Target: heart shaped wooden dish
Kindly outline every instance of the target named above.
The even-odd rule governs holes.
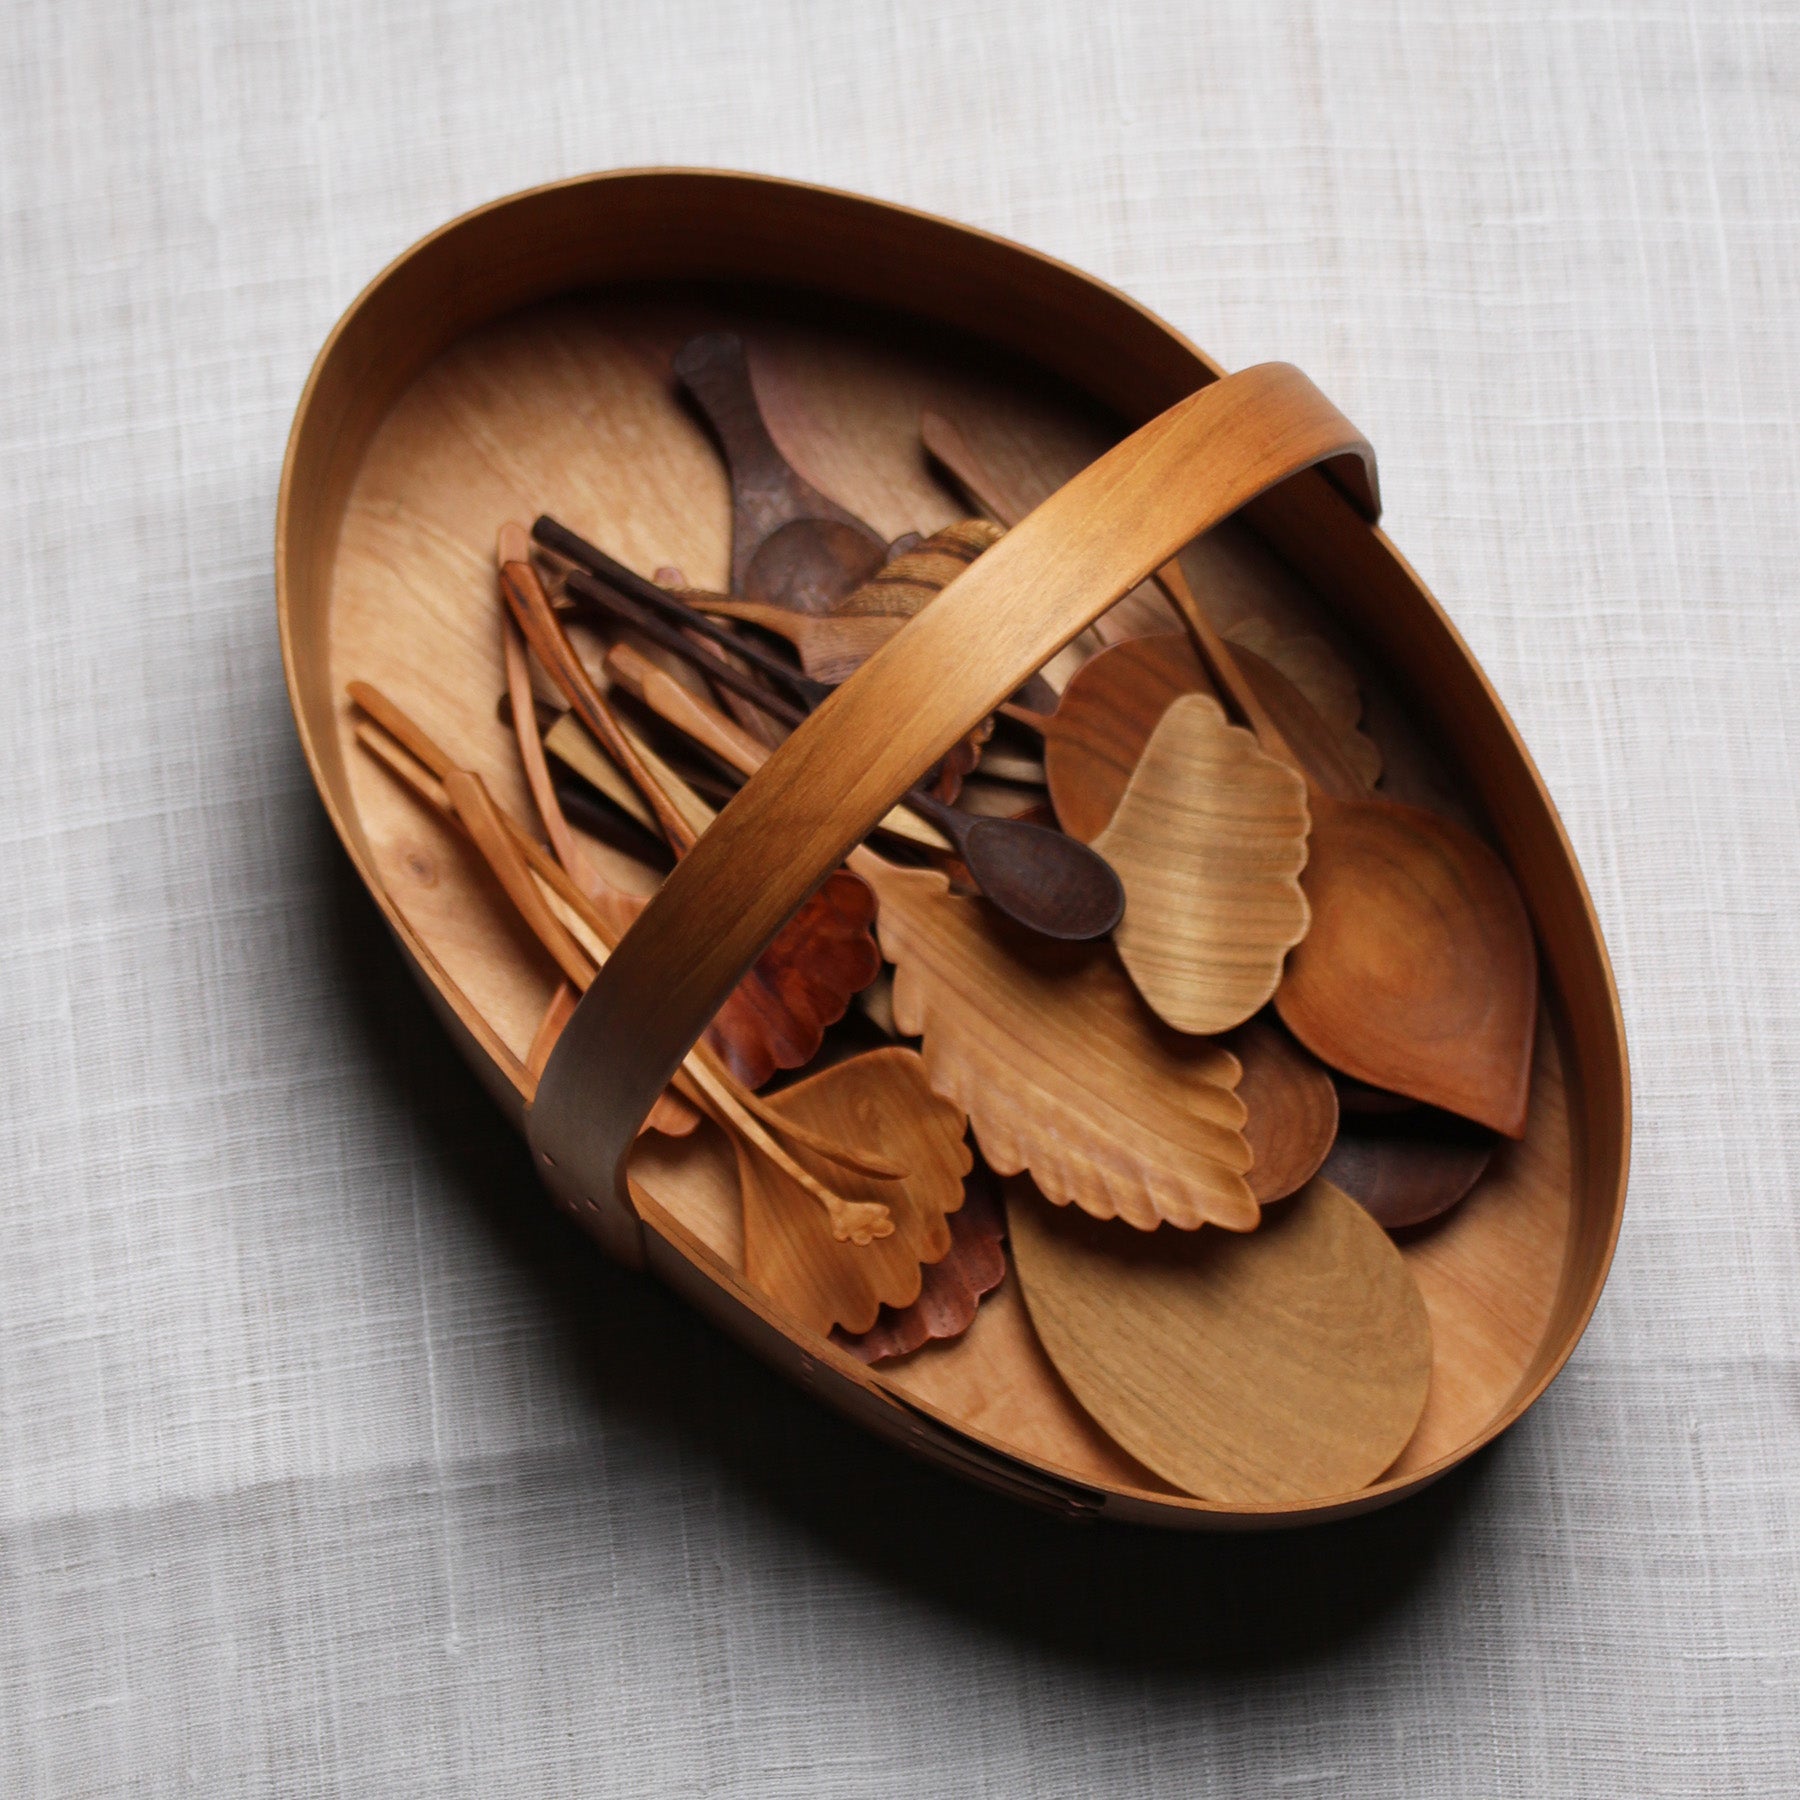
[[[1300,443],[1323,403],[1298,374],[1272,366],[1228,378],[1174,331],[1104,284],[988,235],[866,199],[764,178],[685,171],[631,171],[559,183],[479,208],[420,242],[363,291],[318,356],[289,439],[277,530],[278,607],[290,694],[305,751],[331,820],[446,1029],[533,1149],[550,1191],[622,1262],[651,1269],[734,1336],[868,1428],[977,1481],[1064,1512],[1191,1528],[1296,1524],[1401,1498],[1472,1454],[1535,1402],[1575,1347],[1605,1280],[1625,1200],[1630,1093],[1621,1016],[1594,910],[1552,803],[1511,723],[1453,625],[1376,525],[1372,474],[1341,435]],[[1352,673],[1384,795],[1451,815],[1497,848],[1522,895],[1538,945],[1538,1025],[1523,1136],[1502,1143],[1466,1199],[1396,1242],[1429,1324],[1429,1381],[1416,1429],[1384,1472],[1349,1491],[1207,1501],[1175,1489],[1104,1433],[1055,1370],[1011,1266],[959,1335],[875,1364],[784,1316],[748,1279],[732,1145],[710,1119],[685,1138],[634,1135],[676,1065],[787,915],[910,786],[1041,666],[1056,680],[1102,643],[1180,630],[1182,620],[1142,581],[1187,539],[1180,567],[1227,637],[1261,646],[1302,640]],[[713,439],[668,372],[683,343],[715,330],[741,335],[768,425],[786,458],[885,542],[927,535],[970,515],[919,450],[921,412],[954,418],[971,451],[1038,509],[958,577],[768,759],[640,913],[546,1055],[539,1026],[570,1013],[560,976],[461,837],[358,749],[349,682],[389,693],[519,820],[535,816],[510,731],[495,710],[508,682],[493,600],[496,527],[546,512],[567,520],[635,569],[673,568],[697,591],[731,586],[731,493]],[[1201,454],[1219,502],[1164,542],[1132,482],[1173,490]],[[657,884],[640,861],[590,845],[612,887],[648,895]],[[1129,1225],[1050,1220],[1069,1240]],[[943,651],[980,624],[978,645],[946,663]]]

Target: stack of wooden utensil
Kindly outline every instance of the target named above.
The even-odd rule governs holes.
[[[1130,637],[1090,656],[1058,692],[1040,675],[956,746],[804,904],[725,1003],[644,1126],[677,1145],[722,1132],[737,1171],[745,1279],[790,1317],[869,1363],[911,1355],[967,1331],[1011,1267],[1044,1350],[1098,1428],[1158,1478],[1209,1500],[1272,1504],[1366,1485],[1399,1456],[1425,1408],[1432,1356],[1426,1309],[1389,1232],[1422,1228],[1471,1190],[1499,1139],[1523,1133],[1537,1010],[1537,956],[1522,901],[1501,858],[1460,822],[1384,797],[1354,673],[1325,640],[1259,627],[1221,634],[1177,561],[1154,577],[1182,632]],[[1026,511],[941,416],[921,421],[922,446],[979,517],[892,544],[788,464],[762,416],[744,345],[718,331],[685,344],[670,371],[716,435],[732,484],[730,593],[702,592],[668,568],[651,581],[561,521],[498,522],[496,596],[510,720],[538,825],[516,820],[390,696],[356,683],[363,743],[468,840],[560,977],[527,1061],[540,1072],[587,985],[645,903],[603,874],[596,834],[685,856],[723,798]]]

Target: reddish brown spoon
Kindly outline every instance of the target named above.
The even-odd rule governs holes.
[[[868,580],[887,560],[887,543],[870,527],[816,489],[787,462],[769,432],[757,402],[743,343],[734,332],[711,332],[688,341],[675,356],[672,369],[711,425],[727,462],[731,482],[733,514],[731,581],[733,593],[752,602],[818,615]]]

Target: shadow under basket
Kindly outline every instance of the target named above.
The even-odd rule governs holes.
[[[289,689],[305,752],[331,820],[446,1028],[533,1149],[548,1186],[613,1255],[654,1272],[733,1336],[868,1429],[981,1483],[1066,1513],[1189,1528],[1285,1526],[1373,1508],[1417,1490],[1492,1440],[1543,1393],[1584,1330],[1606,1276],[1624,1205],[1629,1141],[1629,1081],[1619,1007],[1593,908],[1554,807],[1506,713],[1445,614],[1375,523],[1373,470],[1324,455],[1273,482],[1231,462],[1294,371],[1228,377],[1172,329],[1103,283],[987,234],[858,197],[741,174],[652,170],[593,176],[527,192],[466,214],[406,252],[361,293],[320,352],[291,429],[277,525],[278,606]],[[1131,549],[1132,518],[1105,533],[1125,590],[1179,547],[1191,583],[1224,629],[1256,620],[1326,638],[1356,673],[1390,795],[1458,815],[1500,848],[1522,891],[1538,943],[1542,1000],[1527,1125],[1453,1213],[1400,1243],[1429,1315],[1434,1355],[1425,1414],[1401,1458],[1372,1486],[1277,1506],[1220,1505],[1172,1491],[1114,1445],[1077,1406],[1040,1347],[1011,1272],[964,1335],[874,1368],[783,1317],[743,1279],[735,1181],[723,1140],[631,1142],[652,1098],[711,1013],[710,992],[753,959],[786,910],[877,817],[832,768],[800,795],[771,768],[755,777],[646,911],[578,1008],[538,1081],[525,1060],[557,975],[463,843],[357,750],[346,683],[369,680],[393,694],[521,819],[534,816],[495,698],[505,689],[492,557],[498,523],[552,512],[643,571],[675,564],[695,586],[727,584],[730,502],[717,451],[669,377],[672,353],[694,333],[723,324],[746,338],[771,428],[798,466],[889,539],[967,516],[919,451],[921,408],[947,412],[1023,492],[1061,492],[1129,433],[1157,443],[1174,471],[1199,443],[1213,462],[1217,503]],[[896,708],[860,676],[800,731],[842,751],[880,737],[892,769],[931,762],[930,732],[970,723],[1114,597],[1097,592],[1086,616],[1037,619],[1027,593],[922,705]],[[959,580],[889,650],[956,609]],[[719,917],[733,866],[746,900]],[[1017,529],[1050,534],[1049,506]]]

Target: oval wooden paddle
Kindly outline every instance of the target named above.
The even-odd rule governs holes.
[[[1363,1209],[1319,1177],[1295,1196],[1267,1210],[1254,1233],[1137,1234],[1046,1203],[1027,1180],[1014,1179],[1005,1188],[1014,1266],[1037,1334],[1072,1393],[1103,1430],[1156,1474],[1197,1497],[1238,1505],[1281,1505],[1351,1494],[1377,1478],[1400,1454],[1423,1412],[1431,1374],[1432,1338],[1422,1297],[1399,1251]]]
[[[732,495],[732,591],[747,601],[819,614],[870,578],[887,560],[887,543],[865,523],[827,497],[792,468],[774,442],[758,406],[742,340],[734,333],[720,331],[700,335],[684,345],[674,358],[673,371],[710,423],[728,465]]]

